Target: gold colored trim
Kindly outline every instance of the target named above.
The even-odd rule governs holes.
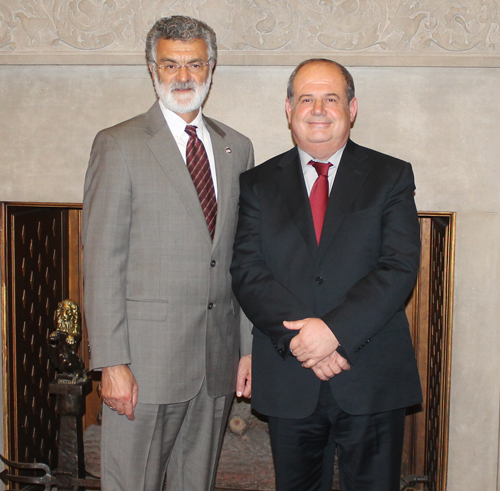
[[[1,323],[2,345],[2,388],[3,402],[2,406],[3,410],[3,433],[4,443],[3,454],[9,458],[8,406],[9,408],[8,399],[9,392],[8,387],[7,350],[7,288],[6,281],[7,283],[6,264],[6,232],[5,228],[6,208],[6,204],[1,202],[0,213],[0,238],[1,242],[0,249],[1,290]]]
[[[442,441],[446,443],[442,446],[440,468],[442,473],[440,485],[442,490],[445,491],[447,487],[447,478],[449,447],[449,424],[450,402],[452,350],[452,332],[453,322],[454,288],[455,255],[456,233],[456,213],[452,213],[450,217],[450,225],[448,229],[448,242],[449,248],[446,255],[448,262],[447,266],[448,268],[446,276],[447,282],[445,286],[446,297],[448,300],[446,314],[446,330],[447,338],[445,342],[446,349],[445,371],[442,373],[448,375],[447,380],[441,380],[442,396],[441,418],[443,423],[442,428]]]

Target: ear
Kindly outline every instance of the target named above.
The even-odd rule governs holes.
[[[292,103],[287,97],[285,107],[286,108],[287,120],[290,125],[291,123],[292,104]]]
[[[357,99],[354,97],[351,101],[349,106],[350,118],[351,123],[353,123],[355,119],[357,112],[358,105],[357,103]]]

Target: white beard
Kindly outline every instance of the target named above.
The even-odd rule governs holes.
[[[193,80],[185,82],[180,82],[172,81],[168,86],[164,83],[159,81],[156,70],[153,70],[153,81],[156,92],[164,107],[178,114],[182,114],[192,112],[198,110],[206,99],[210,88],[212,77],[211,69],[205,82],[199,85]],[[194,89],[186,94],[176,93],[175,89]]]

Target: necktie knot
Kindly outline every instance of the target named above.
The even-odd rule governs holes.
[[[329,169],[332,164],[328,162],[328,163],[317,162],[312,160],[308,163],[308,165],[312,165],[315,169],[318,175],[318,176],[322,176],[327,177],[328,175]]]
[[[189,136],[190,137],[197,137],[197,135],[196,131],[197,127],[193,125],[186,125],[185,130],[185,131]]]

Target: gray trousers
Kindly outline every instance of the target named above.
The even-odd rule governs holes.
[[[212,491],[215,486],[216,469],[222,443],[223,434],[233,395],[213,399],[208,396],[205,381],[198,394],[192,399],[186,402],[165,405],[145,404],[137,404],[135,411],[135,420],[131,421],[104,406],[103,412],[101,452],[101,477],[102,491],[162,491],[166,477],[167,491]]]

